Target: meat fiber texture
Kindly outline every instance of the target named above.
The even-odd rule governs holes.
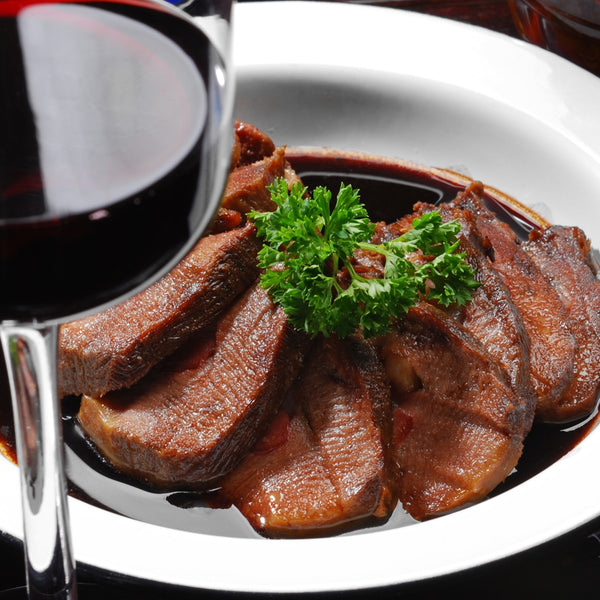
[[[390,395],[382,365],[372,347],[358,336],[344,340],[320,338],[310,353],[307,364],[290,390],[284,406],[267,435],[222,484],[223,493],[241,512],[256,530],[269,537],[286,537],[328,534],[344,528],[387,517],[396,504],[394,470],[391,452],[391,418]]]
[[[461,227],[458,237],[459,241],[458,251],[463,253],[468,264],[474,269],[475,278],[479,285],[473,292],[471,300],[464,306],[458,307],[452,305],[444,310],[462,325],[473,337],[479,341],[495,361],[499,363],[507,373],[515,392],[530,409],[532,418],[535,399],[530,381],[529,366],[529,342],[528,333],[504,281],[491,263],[488,255],[491,251],[487,242],[478,229],[471,213],[450,204],[436,206],[425,203],[419,203],[414,206],[414,212],[390,224],[378,224],[376,232],[376,241],[380,242],[398,237],[410,229],[415,218],[434,210],[439,210],[444,221],[457,220]],[[418,254],[412,260],[424,260]]]
[[[414,213],[390,225],[378,224],[376,242],[394,238],[411,227],[414,217],[438,208],[445,220],[456,219],[461,225],[459,249],[474,268],[480,285],[466,307],[439,310],[424,303],[399,322],[392,333],[378,341],[393,388],[396,461],[400,472],[399,497],[406,510],[417,520],[439,515],[487,496],[516,466],[534,419],[561,424],[590,414],[596,407],[600,377],[599,356],[600,288],[587,239],[578,228],[550,227],[544,231],[533,231],[530,242],[522,243],[511,229],[485,206],[483,185],[475,182],[447,206],[416,205]],[[377,261],[368,256],[359,258],[357,269],[364,275],[381,268]]]
[[[524,246],[526,252],[547,276],[558,293],[566,309],[566,317],[565,322],[573,336],[576,345],[574,357],[571,362],[572,374],[561,394],[553,405],[547,407],[545,417],[555,422],[566,422],[587,416],[595,409],[600,385],[600,285],[591,253],[589,240],[579,228],[571,227],[551,226],[545,230],[532,232],[530,239]]]
[[[60,396],[88,394],[98,396],[113,390],[129,387],[142,378],[154,365],[177,349],[195,332],[201,329],[213,320],[252,283],[258,274],[256,255],[260,247],[252,225],[244,222],[244,214],[251,209],[262,210],[272,208],[266,186],[282,176],[292,183],[298,179],[286,159],[282,148],[277,148],[267,136],[251,125],[237,121],[235,129],[236,139],[233,152],[233,164],[220,210],[211,233],[201,239],[188,255],[167,275],[144,291],[121,304],[97,314],[62,326],[59,335],[58,359]]]
[[[566,306],[548,276],[547,269],[540,268],[522,245],[513,230],[494,215],[483,203],[481,187],[467,189],[453,203],[470,211],[480,232],[488,241],[492,249],[493,268],[500,274],[509,290],[512,301],[518,310],[529,337],[529,370],[536,399],[536,414],[539,419],[547,421],[563,420],[565,415],[561,416],[559,408],[561,401],[573,378],[573,368],[576,344],[569,322]]]
[[[554,226],[532,230],[529,241],[524,242],[485,205],[483,186],[477,182],[456,197],[452,205],[460,208],[473,216],[477,228],[489,245],[490,263],[503,279],[524,326],[529,340],[529,374],[535,397],[535,419],[549,423],[566,423],[588,416],[596,407],[600,381],[600,285],[590,251],[590,242],[579,228]]]
[[[480,285],[467,307],[444,309],[422,302],[396,323],[390,333],[375,340],[375,349],[358,335],[344,341],[319,338],[307,355],[307,338],[291,330],[283,313],[271,304],[265,292],[254,286],[240,298],[233,293],[215,316],[186,336],[176,335],[180,348],[153,365],[141,381],[120,392],[89,394],[83,398],[79,418],[91,440],[114,464],[134,477],[166,489],[199,488],[217,484],[257,530],[268,536],[325,535],[388,517],[398,499],[415,519],[428,519],[485,498],[517,465],[534,418],[561,423],[590,413],[595,407],[600,377],[600,288],[590,256],[589,243],[579,229],[553,227],[534,233],[525,244],[486,207],[484,187],[475,182],[449,204],[439,207],[444,218],[461,222],[460,249],[474,269]],[[222,232],[245,231],[245,211],[272,209],[266,187],[279,175],[291,183],[298,180],[281,149],[250,125],[237,123],[232,172],[213,239]],[[415,216],[435,207],[423,204],[397,223],[377,225],[376,242],[395,237],[410,227]],[[358,253],[355,268],[364,276],[379,276],[382,257]],[[106,343],[104,358],[78,367],[83,381],[112,364]],[[161,330],[164,344],[177,316]],[[91,339],[80,338],[78,352],[84,352]],[[305,355],[308,363],[292,385]],[[135,345],[144,346],[144,337],[138,335]],[[232,269],[243,269],[239,260]]]
[[[159,488],[172,489],[204,489],[231,470],[255,444],[276,413],[288,387],[299,371],[304,355],[305,336],[292,330],[282,309],[273,304],[265,291],[255,285],[219,321],[213,340],[210,331],[199,334],[175,355],[133,387],[110,393],[100,398],[83,396],[78,416],[81,426],[102,453],[120,470]]]
[[[488,256],[494,251],[488,245],[489,241],[479,229],[472,213],[453,204],[438,207],[445,221],[455,219],[461,224],[459,251],[464,253],[467,261],[475,271],[475,277],[480,286],[474,291],[471,301],[461,308],[451,307],[446,311],[464,326],[467,332],[479,341],[494,361],[498,363],[508,375],[512,387],[518,399],[523,405],[524,428],[527,432],[532,424],[536,403],[530,375],[531,371],[530,346],[529,333],[506,282]],[[418,205],[419,213],[428,207]]]
[[[123,303],[96,314],[64,325],[60,328],[58,354],[59,390],[60,396],[85,394],[99,396],[113,390],[129,387],[142,378],[154,365],[177,349],[194,333],[207,325],[254,281],[258,274],[256,256],[259,246],[253,226],[249,225],[202,238],[191,252],[170,272],[155,284]]]
[[[512,471],[521,456],[524,440],[529,430],[527,408],[514,392],[507,374],[460,324],[442,311],[424,303],[416,307],[381,340],[381,353],[394,388],[394,454],[399,472],[399,498],[404,508],[415,518],[421,520],[447,512],[485,497]]]

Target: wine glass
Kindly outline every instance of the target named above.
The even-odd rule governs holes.
[[[508,4],[515,25],[520,35],[526,40],[558,54],[599,76],[600,76],[600,0],[509,0]]]
[[[91,3],[81,0],[0,0],[0,335],[9,375],[22,494],[24,547],[29,598],[75,598],[77,593],[74,556],[71,550],[56,369],[57,330],[60,323],[120,301],[156,280],[179,260],[208,225],[218,205],[228,172],[233,133],[232,114],[233,96],[229,80],[228,53],[231,0],[188,1],[184,7],[196,18],[161,0],[102,0]]]

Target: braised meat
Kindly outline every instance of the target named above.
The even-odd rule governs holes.
[[[85,394],[99,396],[110,391],[130,386],[141,378],[156,364],[175,350],[193,333],[209,323],[253,282],[257,275],[256,256],[259,246],[253,226],[249,224],[244,227],[202,238],[181,263],[155,284],[121,304],[99,313],[64,325],[60,328],[58,358],[60,396]]]
[[[285,157],[285,148],[276,146],[266,134],[254,126],[245,122],[235,121],[235,142],[233,152],[232,163],[235,167],[230,174],[222,203],[223,208],[237,211],[243,215],[252,210],[267,211],[274,210],[275,206],[270,197],[270,193],[267,188],[277,177],[284,177],[290,185],[300,180],[297,175]]]
[[[491,250],[477,227],[472,213],[453,205],[444,204],[437,206],[419,202],[414,207],[414,212],[389,225],[379,224],[376,231],[375,242],[389,240],[401,235],[410,229],[415,218],[433,210],[439,210],[444,221],[457,220],[461,226],[459,237],[459,251],[464,253],[467,261],[475,271],[475,277],[479,284],[469,303],[462,307],[451,306],[444,310],[459,322],[476,339],[480,342],[493,359],[506,371],[516,395],[521,401],[525,409],[524,414],[531,424],[535,409],[535,400],[530,377],[529,338],[520,314],[505,283],[490,261],[488,255]],[[364,274],[377,272],[381,267],[378,260],[363,252],[358,258],[360,265],[356,267]],[[423,259],[417,255],[412,259],[416,261]]]
[[[276,206],[271,199],[270,193],[267,188],[276,178],[284,177],[292,183],[295,179],[295,174],[286,159],[284,148],[277,148],[272,155],[267,156],[260,161],[242,165],[233,170],[230,174],[222,203],[223,208],[236,210],[244,214],[252,210],[267,211],[275,210]]]
[[[535,411],[536,401],[531,381],[530,340],[520,312],[514,302],[510,289],[489,258],[490,249],[471,212],[452,205],[443,206],[439,207],[445,220],[456,219],[460,224],[460,251],[465,253],[467,261],[475,270],[475,276],[480,285],[474,293],[471,301],[461,308],[451,307],[446,311],[459,321],[472,336],[480,342],[496,363],[507,372],[516,396],[521,402],[524,408],[523,414],[525,419],[524,427],[529,428],[532,423]]]
[[[252,209],[264,210],[272,208],[270,194],[266,188],[277,177],[284,176],[291,184],[299,179],[285,158],[284,148],[277,148],[269,137],[252,125],[237,121],[235,127],[235,144],[232,160],[233,168],[227,184],[222,205],[209,235],[202,238],[186,258],[158,283],[123,304],[93,316],[65,325],[61,328],[59,344],[59,392],[61,396],[86,394],[96,396],[134,384],[162,359],[178,348],[193,333],[211,321],[251,284],[257,276],[256,255],[260,247],[251,224],[240,228],[244,220],[244,213]]]
[[[319,336],[312,340],[292,328],[283,312],[259,285],[256,255],[260,246],[246,212],[274,209],[268,186],[282,175],[290,185],[299,180],[281,148],[256,127],[236,121],[232,167],[221,210],[210,231],[176,269],[152,287],[118,307],[61,327],[59,353],[61,394],[83,394],[77,419],[90,440],[116,468],[159,490],[214,490],[235,505],[257,531],[269,538],[324,535],[386,520],[398,502],[416,520],[432,518],[484,498],[515,469],[534,418],[563,423],[592,413],[600,387],[600,287],[587,238],[577,228],[553,227],[533,232],[529,241],[523,242],[486,207],[484,186],[474,182],[451,202],[437,206],[421,203],[397,222],[377,224],[374,243],[394,238],[411,228],[414,217],[435,209],[460,223],[459,245],[480,284],[467,306],[441,307],[424,297],[386,335],[367,341],[358,332],[346,339]],[[365,278],[381,276],[385,258],[372,248],[355,253],[353,268]],[[335,275],[343,288],[350,274],[344,268]],[[416,262],[430,259],[415,251],[409,258]]]
[[[494,268],[500,273],[520,314],[524,326],[528,333],[530,353],[529,366],[533,388],[537,399],[536,415],[540,420],[555,421],[561,415],[557,408],[565,391],[570,385],[573,378],[573,366],[576,347],[574,338],[569,326],[569,319],[563,302],[545,274],[522,247],[514,231],[486,208],[482,201],[483,187],[479,184],[475,184],[457,196],[453,204],[468,209],[474,216],[478,230],[491,243]]]
[[[342,340],[332,338],[319,340],[311,352],[301,376],[291,389],[283,410],[276,418],[270,431],[235,471],[224,480],[223,492],[241,511],[257,531],[272,537],[330,533],[334,530],[370,519],[388,517],[396,502],[392,478],[390,398],[382,367],[372,347],[359,337]]]
[[[232,164],[237,167],[254,163],[262,160],[266,157],[273,155],[275,151],[276,147],[271,138],[252,124],[237,120],[234,125],[235,142],[233,151]]]
[[[586,416],[595,408],[600,385],[600,285],[592,259],[590,249],[590,242],[579,228],[552,226],[542,231],[533,231],[524,248],[550,280],[565,305],[570,329],[577,345],[573,363],[573,377],[569,385],[554,405],[548,417],[557,422],[565,422]]]
[[[265,291],[255,285],[222,317],[217,326],[213,342],[205,332],[141,381],[131,388],[110,393],[101,398],[83,396],[78,417],[81,426],[105,457],[124,472],[161,488],[203,488],[217,480],[233,468],[255,444],[277,412],[288,387],[300,370],[307,341],[303,335],[292,330],[283,311],[272,303]]]
[[[399,498],[406,510],[416,519],[426,519],[483,498],[512,472],[522,452],[523,442],[529,430],[526,409],[516,396],[505,373],[474,338],[456,321],[443,312],[423,302],[409,311],[408,316],[380,341],[380,351],[393,387],[394,415],[394,452],[399,471]]]

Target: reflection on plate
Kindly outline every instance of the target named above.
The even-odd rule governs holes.
[[[600,79],[532,46],[470,26],[403,11],[360,6],[318,3],[271,2],[239,5],[236,10],[235,61],[238,67],[237,116],[266,130],[277,144],[318,146],[377,153],[464,172],[535,207],[554,222],[581,225],[597,247],[600,242],[600,123],[597,119]],[[73,500],[71,506],[76,558],[90,565],[139,578],[193,587],[238,591],[289,592],[353,589],[413,581],[475,566],[539,544],[600,514],[600,478],[594,476],[596,459],[600,452],[600,431],[594,430],[581,444],[549,468],[524,483],[475,506],[432,521],[349,536],[302,540],[265,540],[183,531],[137,521]],[[17,469],[1,459],[0,529],[16,536],[20,533]],[[440,541],[453,539],[451,548]]]

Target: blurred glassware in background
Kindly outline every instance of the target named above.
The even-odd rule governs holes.
[[[556,53],[600,76],[600,0],[508,0],[512,15],[519,33],[524,39]]]

